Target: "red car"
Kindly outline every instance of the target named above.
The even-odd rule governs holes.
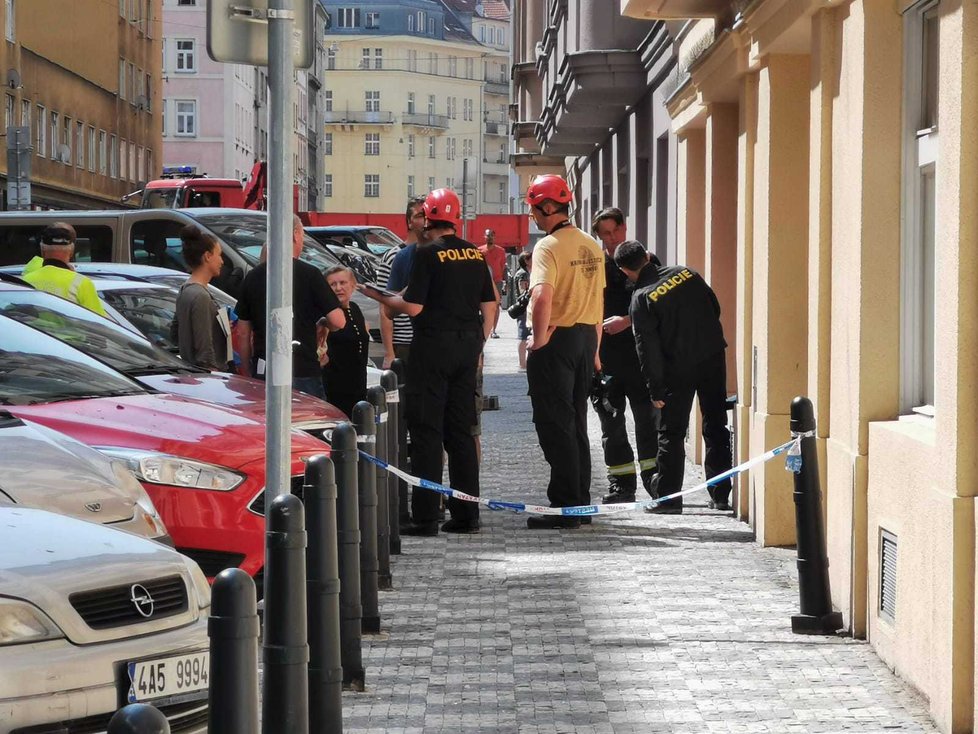
[[[189,398],[157,393],[76,349],[18,321],[0,315],[0,404],[13,414],[57,430],[113,456],[126,460],[151,496],[177,548],[198,562],[209,578],[228,567],[239,566],[251,575],[260,574],[264,553],[265,423],[242,411]],[[292,430],[292,492],[301,493],[303,461],[316,454],[328,453],[328,445],[305,433]]]
[[[265,406],[265,385],[260,381],[231,374],[213,373],[192,366],[116,323],[65,299],[5,279],[0,274],[0,314],[28,325],[72,346],[153,390],[189,397],[238,409],[264,422]],[[292,425],[321,438],[347,417],[337,407],[312,396],[293,390],[292,408]]]

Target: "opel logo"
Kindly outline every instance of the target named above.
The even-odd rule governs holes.
[[[101,502],[92,502],[86,504],[85,508],[91,512],[96,513],[101,511],[102,507]]]
[[[146,588],[138,583],[131,586],[130,594],[130,598],[136,610],[142,617],[147,618],[152,616],[154,609],[154,600]]]

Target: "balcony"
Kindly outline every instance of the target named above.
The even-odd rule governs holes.
[[[428,128],[447,129],[450,125],[450,118],[446,115],[441,115],[430,113],[419,114],[406,112],[402,116],[402,124]]]
[[[727,0],[620,0],[621,15],[628,17],[655,20],[666,20],[696,18],[714,18],[726,12],[733,4]]]
[[[509,159],[509,154],[501,156],[492,156],[483,159],[482,174],[488,176],[508,176],[511,170]]]
[[[485,133],[489,135],[508,136],[508,123],[496,121],[488,120],[484,122]]]
[[[508,79],[500,79],[499,77],[487,78],[485,80],[485,93],[509,97],[510,92],[510,83]]]
[[[392,112],[386,111],[327,111],[323,112],[323,125],[375,124],[384,125],[393,124],[395,120]]]

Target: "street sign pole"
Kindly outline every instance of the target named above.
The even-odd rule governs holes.
[[[293,176],[291,148],[287,141],[288,128],[286,124],[293,86],[292,34],[294,17],[292,0],[270,0],[268,7],[268,63],[270,95],[269,144],[268,279],[268,306],[266,400],[267,449],[266,464],[267,507],[271,507],[273,496],[290,493],[289,477],[291,461],[290,439],[292,374],[292,300],[292,218],[291,193]]]

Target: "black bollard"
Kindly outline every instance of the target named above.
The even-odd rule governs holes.
[[[107,730],[107,734],[170,734],[171,729],[165,715],[151,705],[135,703],[118,710],[110,719]]]
[[[259,734],[258,642],[260,627],[256,606],[256,587],[251,577],[240,568],[230,568],[220,572],[213,583],[211,613],[208,622],[208,634],[210,641],[209,695],[208,734]]]
[[[794,499],[796,507],[797,557],[801,613],[791,617],[792,631],[797,634],[833,634],[843,626],[841,613],[832,610],[825,536],[823,526],[816,442],[814,431],[816,426],[812,402],[806,397],[797,397],[792,401],[790,428],[793,434],[813,433],[801,439],[801,471],[794,474]]]
[[[364,691],[365,679],[361,646],[361,619],[362,615],[360,577],[360,543],[357,435],[351,423],[343,422],[333,430],[331,442],[331,456],[335,469],[337,485],[337,505],[336,509],[340,591],[340,642],[343,685],[358,691]]]
[[[387,429],[387,460],[390,465],[400,467],[399,445],[400,423],[400,396],[398,388],[398,376],[391,370],[385,370],[381,376],[381,385],[385,388],[388,414]],[[401,551],[400,526],[399,519],[400,515],[399,480],[393,474],[388,472],[386,477],[387,487],[389,535],[390,539],[389,547],[391,555],[399,555]]]
[[[294,494],[276,496],[269,508],[266,538],[262,696],[262,731],[270,733],[309,734],[308,700],[308,662],[305,551],[304,511],[302,501]]]
[[[311,732],[342,732],[342,669],[340,647],[339,592],[336,498],[337,494],[333,464],[329,457],[320,455],[310,458],[305,467],[304,502],[307,518],[308,544],[306,552],[308,631],[310,653],[309,674],[309,723]]]
[[[378,588],[377,525],[376,469],[372,463],[362,459],[358,467],[359,517],[360,529],[360,556],[361,602],[362,606],[361,629],[363,633],[376,633],[380,631]],[[376,432],[374,407],[370,402],[360,401],[355,405],[352,416],[357,433],[357,444],[360,449],[371,454],[375,452]]]
[[[390,565],[390,536],[388,482],[389,473],[383,467],[375,466],[375,484],[377,496],[377,546],[378,568],[378,589],[389,590],[393,587]],[[375,408],[376,438],[374,455],[385,462],[389,461],[388,438],[389,415],[386,402],[386,390],[382,385],[368,388],[368,399]]]
[[[406,406],[406,365],[402,359],[394,359],[391,365],[391,369],[397,377],[399,398],[400,398],[398,413],[398,444],[397,467],[410,473],[409,458]],[[397,521],[399,526],[410,524],[410,506],[407,482],[399,479],[397,483],[398,505],[398,512]]]

